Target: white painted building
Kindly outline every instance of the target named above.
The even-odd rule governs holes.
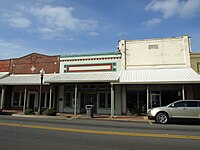
[[[165,38],[152,39],[136,40],[120,40],[119,42],[118,49],[120,53],[121,51],[122,57],[122,66],[124,69],[147,68],[175,68],[186,67],[190,67],[190,54],[191,50],[190,41],[190,37],[188,36],[181,36],[183,37]]]
[[[191,49],[189,36],[180,36],[182,37],[164,38],[153,39],[135,40],[119,40],[118,50],[122,55],[122,71],[119,83],[122,88],[122,114],[125,114],[134,111],[134,109],[145,110],[152,107],[162,106],[179,99],[194,99],[193,90],[199,82],[199,77],[190,67],[190,55]]]
[[[47,81],[48,82],[56,85],[59,87],[58,94],[58,100],[57,108],[60,112],[73,113],[75,114],[80,113],[85,113],[85,105],[94,105],[94,109],[95,113],[100,114],[110,114],[113,104],[111,104],[112,92],[115,89],[112,89],[112,82],[119,82],[119,77],[121,70],[121,54],[117,53],[102,53],[98,54],[93,54],[75,55],[71,55],[61,56],[60,61],[60,75]],[[121,102],[119,98],[118,104],[119,106]]]

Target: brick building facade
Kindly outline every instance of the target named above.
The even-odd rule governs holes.
[[[5,60],[0,60],[0,73],[9,73],[10,75],[4,78],[6,83],[1,84],[0,89],[0,94],[1,100],[0,111],[3,107],[9,109],[22,109],[24,107],[31,109],[36,109],[38,108],[40,92],[40,83],[41,85],[40,76],[40,70],[43,68],[45,71],[44,81],[49,78],[59,73],[60,65],[60,56],[58,55],[51,56],[35,53],[34,53],[18,58],[11,59]],[[54,102],[55,98],[55,87],[49,85],[44,83],[42,91],[42,96],[41,107],[44,108],[55,106]],[[52,101],[49,100],[52,99]]]
[[[10,59],[6,60],[0,60],[0,72],[10,72]]]
[[[39,74],[40,69],[43,68],[45,69],[45,73],[48,74],[59,73],[60,63],[60,56],[58,55],[53,56],[49,56],[41,54],[35,53],[31,53],[31,54],[18,58],[11,59],[5,60],[0,60],[0,72],[8,72],[11,74]]]
[[[50,56],[34,53],[27,55],[23,57],[14,59],[11,59],[10,64],[10,74],[38,74],[41,68],[44,68],[46,74],[55,73],[59,73],[59,61],[60,57],[58,56]]]

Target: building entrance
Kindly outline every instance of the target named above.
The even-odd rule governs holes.
[[[87,105],[93,105],[94,106],[93,110],[94,108],[94,113],[98,112],[97,111],[96,108],[97,110],[97,105],[96,94],[92,94],[94,93],[90,94],[87,94],[86,106]]]
[[[35,110],[34,109],[35,104],[34,106],[35,103],[35,99],[36,95],[32,93],[30,93],[29,96],[29,109]]]
[[[147,99],[146,100],[147,95],[146,91],[141,90],[139,91],[128,91],[127,94],[127,113],[135,114],[140,115],[140,114],[144,114],[146,113]]]

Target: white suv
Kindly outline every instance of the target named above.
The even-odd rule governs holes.
[[[152,108],[147,111],[147,116],[150,120],[154,120],[154,118],[156,122],[160,124],[164,124],[168,122],[171,119],[181,118],[190,119],[199,119],[200,121],[200,100],[181,100],[174,102],[170,104],[169,105],[164,107],[160,107]]]

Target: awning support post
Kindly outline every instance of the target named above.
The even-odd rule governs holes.
[[[24,101],[23,110],[23,114],[25,114],[26,107],[26,103],[27,91],[27,86],[25,86],[24,95]]]
[[[3,86],[2,85],[2,89],[1,100],[1,104],[0,109],[2,110],[3,109],[4,97],[5,90]]]
[[[183,84],[182,87],[182,99],[185,100],[185,88]]]
[[[49,104],[49,109],[53,108],[52,107],[52,85],[50,85],[50,91]]]
[[[78,115],[77,114],[77,84],[75,84],[75,92],[74,105],[74,116]]]
[[[114,101],[114,87],[113,86],[115,85],[111,84],[111,118],[115,117],[114,116],[114,104],[115,106]]]

